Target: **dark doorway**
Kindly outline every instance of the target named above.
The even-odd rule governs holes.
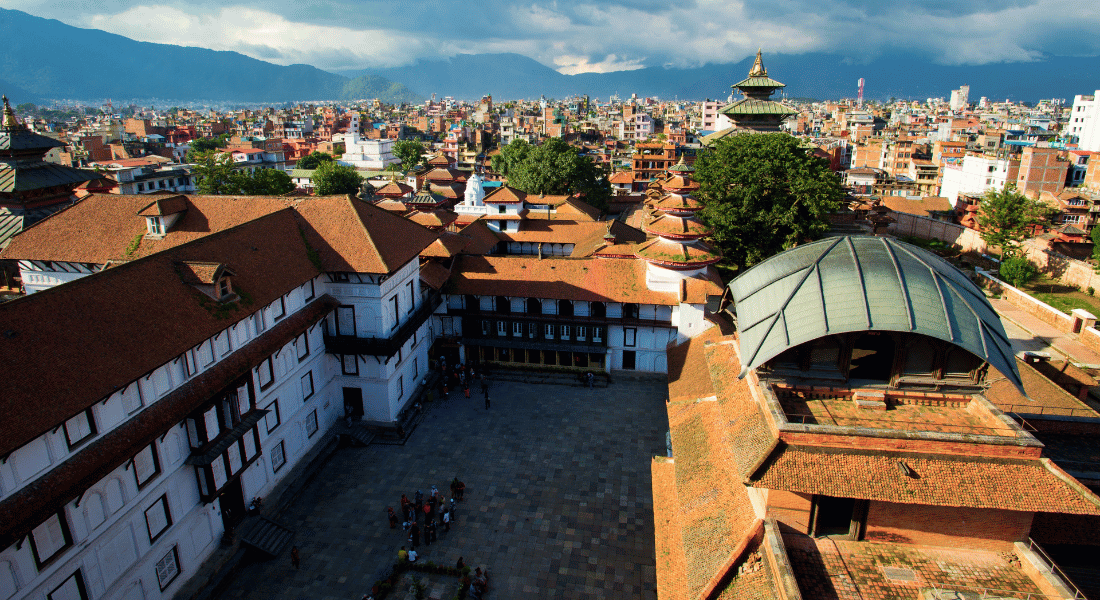
[[[573,305],[572,301],[566,300],[558,300],[558,315],[565,317],[570,317],[574,316]]]
[[[855,516],[856,500],[849,498],[840,498],[825,496],[815,496],[814,500],[815,504],[814,510],[812,534],[817,537],[829,536],[846,537],[851,535]]]
[[[361,418],[364,414],[364,409],[362,395],[362,389],[353,387],[343,387],[343,393],[344,413],[346,417],[351,417],[357,419]]]
[[[890,381],[895,353],[895,345],[893,339],[887,333],[864,333],[857,338],[853,344],[849,374],[849,380],[870,380],[882,382]]]
[[[233,481],[226,484],[220,492],[218,497],[225,531],[232,531],[235,526],[246,516],[246,510],[244,501],[242,481],[238,475]]]
[[[601,319],[606,317],[606,305],[602,302],[593,302],[591,305],[591,316],[595,318],[601,318]]]
[[[542,303],[541,299],[535,298],[529,298],[526,302],[526,312],[530,314],[542,314]]]
[[[634,370],[636,367],[636,351],[631,351],[623,350],[623,363],[622,368],[625,370]]]

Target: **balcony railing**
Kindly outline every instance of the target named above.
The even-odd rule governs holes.
[[[331,335],[327,329],[327,320],[324,335],[325,349],[327,353],[334,354],[380,356],[390,357],[396,354],[413,333],[420,328],[442,302],[442,296],[436,292],[432,292],[403,324],[390,336],[385,338],[375,337],[366,338],[354,336],[340,335]]]

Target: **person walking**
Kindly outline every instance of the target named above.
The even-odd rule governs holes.
[[[300,555],[298,547],[295,544],[292,548],[290,555],[291,561],[293,566],[296,570],[300,568]]]
[[[465,397],[465,398],[469,399],[470,397],[470,387],[468,383],[463,383],[463,389]]]
[[[488,410],[490,409],[490,400],[489,393],[487,385],[483,385],[484,396],[485,402],[485,409]]]
[[[397,516],[392,507],[387,507],[388,518],[391,530],[392,529],[396,528],[398,520]]]
[[[590,388],[594,388],[594,382],[595,378],[593,373],[589,371],[586,375],[586,379],[587,387]]]
[[[443,525],[445,533],[450,531],[450,524],[451,514],[449,509],[444,509],[442,516]]]
[[[409,540],[412,547],[414,548],[420,544],[420,530],[418,524],[414,521],[411,526],[410,531],[410,538]]]

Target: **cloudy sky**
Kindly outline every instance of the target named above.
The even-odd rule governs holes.
[[[845,54],[857,62],[884,53],[918,50],[942,65],[1027,61],[1045,55],[1100,56],[1100,3],[1045,0],[600,0],[546,0],[535,2],[420,0],[274,0],[238,4],[233,0],[3,0],[0,5],[81,27],[100,29],[139,40],[234,51],[279,64],[303,63],[330,70],[399,66],[421,58],[437,58],[462,53],[513,52],[526,55],[565,74],[614,71],[657,65],[691,66],[739,61],[761,47],[767,52],[799,53],[817,51]]]

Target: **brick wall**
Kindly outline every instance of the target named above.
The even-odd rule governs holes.
[[[1003,299],[1024,312],[1064,332],[1070,332],[1072,327],[1072,317],[1034,298],[1022,291],[998,279],[988,272],[978,271],[981,283],[988,289],[1001,294]]]
[[[802,494],[780,490],[769,490],[767,498],[767,517],[774,519],[783,526],[805,534],[809,533],[810,527],[810,514],[812,502],[812,496],[808,494]]]
[[[897,221],[888,227],[887,232],[892,235],[900,237],[909,236],[925,239],[936,239],[949,243],[965,252],[975,252],[982,253],[986,251],[986,245],[978,232],[959,225],[927,217],[891,211],[889,215]]]
[[[1010,551],[1014,542],[1026,539],[1031,526],[1034,513],[998,510],[913,505],[884,502],[870,502],[865,540],[947,547],[980,549],[995,551]]]

